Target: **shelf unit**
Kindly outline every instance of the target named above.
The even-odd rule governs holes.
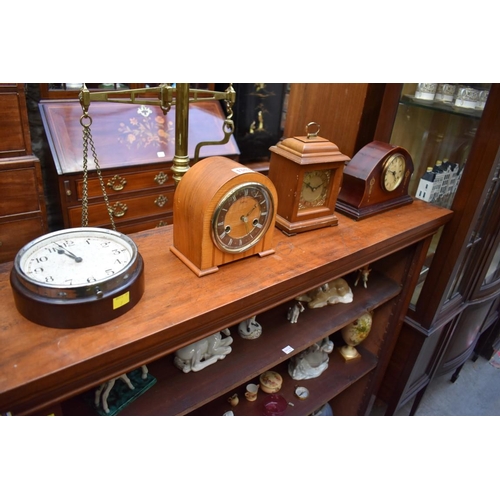
[[[432,237],[451,217],[451,211],[419,202],[415,203],[358,223],[339,214],[339,225],[288,237],[274,228],[275,253],[262,258],[257,256],[221,266],[217,273],[199,278],[168,250],[172,242],[172,226],[132,234],[144,260],[146,288],[142,300],[127,314],[100,326],[75,330],[60,330],[34,325],[17,313],[8,281],[11,264],[0,265],[0,298],[7,312],[0,319],[0,341],[4,349],[0,359],[0,413],[25,414],[88,414],[94,411],[82,406],[81,396],[107,380],[146,364],[157,380],[156,384],[120,414],[128,415],[220,415],[230,408],[226,398],[239,391],[241,400],[243,387],[267,369],[276,369],[284,375],[282,394],[295,405],[287,408],[288,415],[307,415],[328,401],[336,415],[363,415],[368,413],[389,360],[423,261]],[[337,351],[331,352],[329,369],[317,379],[299,382],[311,390],[310,398],[300,402],[291,395],[296,382],[286,372],[289,358],[327,336],[339,347],[341,343],[339,330],[368,310],[374,309],[373,329],[360,348],[362,360],[345,363]],[[354,300],[349,304],[338,304],[304,312],[295,325],[287,321],[286,312],[295,297],[339,277],[344,277],[352,284],[356,271],[368,263],[373,268],[368,287],[353,286]],[[197,373],[183,373],[172,365],[175,350],[229,327],[233,338],[233,351],[225,358]],[[252,341],[239,338],[235,325],[255,314],[263,326],[263,336]],[[254,404],[241,401],[236,410],[238,415],[258,415],[263,395]],[[295,350],[287,355],[282,349],[289,345]]]

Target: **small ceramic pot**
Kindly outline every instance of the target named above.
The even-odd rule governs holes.
[[[276,372],[272,371],[266,371],[260,375],[260,386],[263,392],[271,394],[278,392],[281,388],[283,380],[280,374]]]

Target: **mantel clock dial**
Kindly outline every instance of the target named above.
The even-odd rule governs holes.
[[[226,194],[220,201],[214,213],[212,221],[212,236],[217,247],[223,252],[234,253],[244,252],[257,244],[269,228],[273,209],[272,195],[268,188],[259,182],[248,182],[237,186]]]
[[[326,202],[332,175],[331,170],[319,170],[307,171],[304,175],[299,204],[299,210],[305,210],[311,208],[324,206]]]
[[[307,136],[290,138],[284,140],[270,148],[271,154],[269,169],[269,177],[274,183],[277,189],[279,202],[276,220],[276,226],[289,236],[302,232],[325,227],[338,225],[338,219],[334,213],[336,201],[342,180],[343,171],[345,163],[349,158],[341,153],[336,145],[326,139],[318,137],[319,127],[316,123],[310,122],[306,128]],[[309,128],[316,127],[315,133],[309,133]]]
[[[25,245],[16,256],[10,278],[16,306],[21,314],[35,323],[56,328],[78,328],[96,325],[115,318],[132,308],[141,298],[144,290],[143,261],[134,242],[127,236],[112,230],[101,228],[82,227],[59,230],[42,236]]]
[[[373,141],[360,150],[345,167],[342,188],[339,194],[336,207],[338,211],[352,218],[358,220],[404,205],[412,203],[413,199],[408,193],[409,182],[414,169],[412,158],[404,148],[379,141]]]
[[[277,195],[275,186],[266,176],[227,158],[215,156],[199,161],[185,173],[174,194],[174,215],[172,252],[196,274],[202,276],[216,272],[219,266],[255,255],[265,256],[274,252],[272,244],[277,205]]]
[[[404,157],[401,153],[396,153],[387,158],[383,166],[382,177],[382,188],[388,192],[391,192],[397,189],[403,181],[406,170],[406,162]]]

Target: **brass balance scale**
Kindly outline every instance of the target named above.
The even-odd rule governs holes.
[[[83,114],[80,120],[83,130],[83,169],[82,222],[81,227],[65,229],[44,235],[26,244],[16,255],[10,277],[11,285],[17,309],[27,319],[41,325],[57,328],[82,328],[104,323],[120,316],[134,307],[140,300],[144,291],[144,263],[136,245],[132,239],[116,230],[113,214],[106,192],[91,132],[92,120],[88,112],[91,102],[103,101],[134,104],[139,96],[145,93],[159,95],[156,100],[140,99],[141,104],[159,105],[165,114],[175,105],[176,114],[175,151],[172,168],[174,181],[178,184],[190,167],[188,152],[188,119],[190,102],[213,100],[226,100],[227,117],[223,125],[224,138],[220,141],[210,141],[199,143],[195,150],[194,163],[198,162],[200,147],[227,143],[233,133],[232,106],[235,101],[235,92],[231,85],[223,92],[188,88],[190,84],[163,84],[153,88],[90,93],[84,84],[79,96]],[[89,147],[92,152],[96,170],[113,230],[88,227],[88,171],[87,160]]]

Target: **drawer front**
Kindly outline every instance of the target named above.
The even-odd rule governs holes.
[[[0,158],[6,158],[22,156],[31,154],[31,145],[28,131],[29,127],[24,94],[24,91],[16,86],[2,86],[0,89]]]
[[[40,210],[39,197],[35,167],[30,168],[2,169],[0,172],[0,216],[19,214],[28,212],[32,212]]]
[[[116,194],[126,194],[150,189],[172,187],[174,186],[174,181],[169,167],[165,168],[131,173],[123,172],[108,175],[103,175],[103,180],[106,192],[110,196]],[[89,174],[88,185],[88,194],[89,198],[102,197],[102,190],[99,179],[95,174],[92,178]],[[82,200],[83,180],[79,178],[76,182],[77,199]]]
[[[167,190],[149,195],[132,198],[125,198],[118,200],[110,200],[110,205],[113,211],[115,223],[117,225],[125,221],[130,221],[146,217],[158,216],[165,214],[170,216],[172,212],[174,191],[172,190]],[[88,208],[88,218],[90,226],[101,226],[110,224],[109,216],[104,202],[98,203],[90,204]],[[81,225],[81,220],[82,208],[81,206],[68,209],[70,227],[76,227]]]
[[[125,223],[120,224],[116,224],[117,230],[125,234],[130,234],[138,232],[157,228],[173,224],[173,217],[171,214],[162,217],[146,220],[137,221],[129,224]]]
[[[37,237],[45,233],[44,223],[42,217],[38,216],[33,218],[19,219],[10,217],[4,219],[0,219],[0,262],[6,262],[14,260],[17,253],[23,246]]]

